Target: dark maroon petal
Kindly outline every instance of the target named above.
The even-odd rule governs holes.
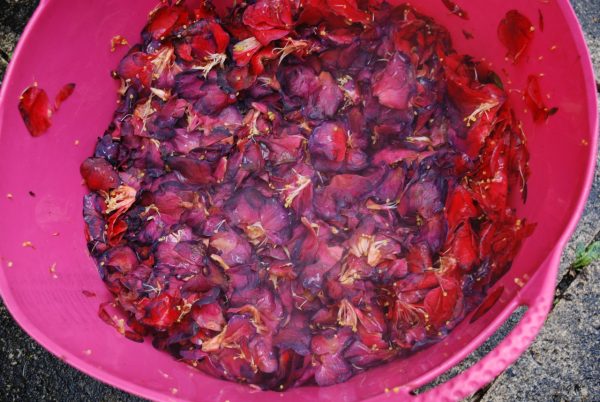
[[[352,374],[352,370],[350,365],[341,355],[327,355],[322,358],[321,364],[317,368],[315,375],[315,380],[319,386],[328,386],[346,381]]]
[[[343,94],[337,83],[328,72],[322,72],[318,78],[320,85],[320,89],[311,96],[310,106],[307,106],[306,113],[310,119],[319,119],[330,118],[335,116],[344,98]]]
[[[210,241],[210,245],[217,250],[218,254],[225,263],[229,266],[239,265],[248,262],[251,255],[251,248],[249,243],[239,235],[232,231],[225,232],[220,232],[215,234]]]
[[[319,88],[319,80],[313,69],[307,66],[301,66],[287,67],[283,67],[281,70],[281,82],[284,90],[291,95],[303,98],[307,98]]]
[[[319,241],[317,235],[309,221],[303,218],[303,225],[296,226],[289,244],[290,252],[292,259],[302,263],[313,263],[316,259],[319,247]]]
[[[317,251],[319,259],[316,263],[304,267],[300,276],[304,288],[315,294],[321,290],[323,281],[326,275],[341,259],[344,250],[340,247],[328,247],[322,242]]]
[[[179,174],[182,180],[182,181],[198,185],[211,183],[213,181],[211,165],[206,161],[198,160],[197,158],[175,157],[169,157],[166,161],[169,167]]]
[[[296,328],[287,326],[287,327],[281,330],[274,339],[274,345],[278,347],[281,350],[291,349],[296,353],[304,356],[310,354],[310,332],[305,328]]]
[[[128,55],[122,60],[117,69],[117,73],[122,79],[127,80],[133,83],[138,87],[144,87],[148,88],[151,86],[153,69],[150,56],[142,52],[133,52]]]
[[[346,151],[346,145],[347,139],[345,129],[339,123],[326,122],[315,128],[309,139],[309,149],[313,157],[317,158],[319,157],[324,158],[330,161],[339,162],[343,161],[345,159]]]
[[[121,272],[125,273],[131,271],[137,264],[137,257],[134,251],[130,247],[124,246],[123,247],[113,248],[106,254],[104,259],[106,266],[113,268]]]
[[[237,194],[238,195],[229,201],[227,207],[229,213],[229,217],[232,224],[242,226],[254,223],[260,220],[260,211],[266,201],[264,196],[261,193],[254,189],[248,189]]]
[[[234,94],[229,94],[224,91],[216,84],[206,83],[208,84],[203,85],[198,95],[199,99],[194,104],[194,108],[198,111],[205,114],[212,114],[219,113],[228,106],[235,103],[236,97]]]
[[[415,83],[414,72],[411,66],[401,54],[395,53],[385,69],[376,75],[373,90],[373,95],[377,97],[380,104],[393,109],[403,110],[409,106],[409,102],[415,91]]]
[[[403,197],[398,208],[399,212],[404,215],[411,214],[417,214],[427,219],[432,217],[436,214],[441,211],[444,206],[441,200],[440,189],[433,182],[419,181],[408,188]]]
[[[285,244],[289,239],[291,235],[290,218],[288,211],[275,199],[268,199],[260,210],[260,222],[266,233],[267,238],[274,244],[279,245]]]

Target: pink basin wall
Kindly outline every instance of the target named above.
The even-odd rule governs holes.
[[[158,400],[233,401],[265,401],[301,398],[338,402],[365,399],[387,399],[456,400],[479,388],[515,360],[536,335],[550,307],[560,254],[581,213],[591,182],[595,161],[597,121],[593,74],[583,37],[567,0],[549,2],[509,0],[461,1],[471,18],[466,22],[447,12],[440,0],[418,1],[417,9],[436,18],[451,30],[457,50],[491,61],[508,88],[523,90],[528,73],[543,74],[542,85],[550,106],[559,106],[559,112],[546,123],[534,125],[516,91],[514,101],[530,143],[532,172],[527,205],[519,205],[522,214],[539,225],[535,233],[526,242],[510,273],[500,280],[506,291],[491,311],[471,325],[466,319],[445,341],[403,360],[360,374],[344,384],[325,388],[307,387],[282,393],[254,391],[248,387],[215,379],[194,370],[153,349],[149,342],[139,344],[126,340],[97,318],[98,304],[109,297],[86,250],[81,213],[84,192],[78,166],[92,151],[97,137],[102,134],[116,105],[116,85],[109,74],[126,50],[110,53],[110,39],[118,33],[135,43],[147,17],[157,0],[87,0],[44,0],[24,33],[8,72],[0,98],[0,294],[14,317],[31,336],[66,362],[99,379],[144,397]],[[33,138],[26,131],[17,110],[18,95],[35,80],[53,96],[64,83],[76,82],[76,91],[55,116],[52,129],[43,137]],[[462,375],[424,395],[414,398],[408,392],[426,383],[460,361],[492,334],[518,305],[531,306],[518,328],[490,355]],[[544,33],[538,28],[527,58],[517,68],[504,60],[504,51],[496,37],[496,26],[507,11],[516,7],[537,25],[539,8],[546,19]],[[474,35],[474,40],[466,40],[462,33],[463,28]],[[82,290],[94,291],[98,297],[84,297]],[[48,269],[56,262],[56,279]],[[21,246],[24,241],[30,241],[35,248]],[[37,197],[28,196],[31,189]]]

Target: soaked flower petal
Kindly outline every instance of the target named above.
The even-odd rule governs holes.
[[[507,50],[506,57],[515,64],[522,58],[533,39],[535,29],[528,17],[516,10],[509,10],[498,26],[498,38]]]
[[[18,108],[22,118],[30,134],[35,137],[39,136],[46,132],[51,127],[51,119],[53,112],[49,99],[45,91],[35,84],[27,88],[20,97]]]

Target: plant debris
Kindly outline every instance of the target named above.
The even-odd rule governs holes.
[[[576,250],[576,255],[575,260],[571,265],[574,269],[579,270],[584,268],[599,260],[600,260],[600,241],[596,241],[586,246],[582,244],[577,245]]]
[[[558,107],[548,107],[545,102],[541,92],[541,85],[538,75],[528,75],[526,87],[523,93],[523,97],[527,106],[532,113],[533,118],[535,122],[544,122],[551,116],[558,112]]]
[[[38,87],[37,81],[31,86],[26,88],[20,97],[18,107],[21,116],[28,130],[33,137],[37,137],[45,133],[51,126],[51,122],[53,114],[58,111],[63,102],[71,96],[75,88],[75,84],[71,83],[64,85],[59,91],[55,99],[54,105],[51,104],[46,91]]]
[[[518,216],[507,200],[514,192],[526,199],[529,170],[526,140],[497,75],[485,64],[454,51],[447,30],[406,5],[392,6],[384,1],[327,0],[325,7],[321,1],[260,0],[217,12],[207,1],[194,10],[180,3],[158,6],[151,14],[140,43],[132,47],[116,69],[121,98],[110,125],[80,169],[90,193],[83,198],[87,245],[114,300],[99,307],[100,318],[136,343],[149,336],[154,346],[211,375],[276,391],[311,383],[324,386],[345,381],[358,372],[405,356],[443,338],[485,300],[477,315],[487,312],[502,293],[500,289],[486,299],[487,291],[509,268],[523,241],[536,227]],[[516,61],[525,49],[512,16],[501,31],[512,41],[508,55]]]
[[[501,43],[506,47],[507,51],[506,55],[507,59],[516,64],[521,60],[529,47],[533,39],[535,28],[529,18],[516,10],[509,10],[498,26],[498,37]]]
[[[111,52],[115,52],[118,46],[126,46],[129,44],[126,38],[121,35],[115,35],[112,39],[111,37],[110,48]]]

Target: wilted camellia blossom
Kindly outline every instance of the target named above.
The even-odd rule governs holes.
[[[154,346],[214,376],[277,390],[308,384],[330,385],[442,339],[483,300],[487,290],[509,267],[522,241],[535,227],[516,216],[507,201],[512,192],[525,194],[529,172],[526,142],[495,73],[472,58],[454,52],[447,30],[407,6],[392,6],[383,1],[333,0],[317,1],[259,0],[217,10],[206,2],[199,8],[161,3],[151,14],[140,41],[121,61],[114,74],[121,83],[120,102],[110,126],[97,143],[94,154],[81,165],[81,173],[90,191],[83,201],[88,246],[124,320],[116,319],[103,304],[100,317],[133,341],[151,338]],[[529,100],[536,104],[536,82],[530,82]]]

